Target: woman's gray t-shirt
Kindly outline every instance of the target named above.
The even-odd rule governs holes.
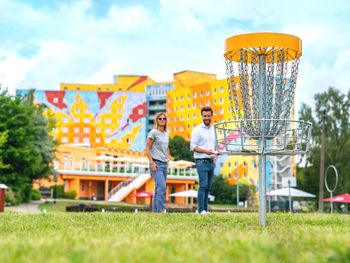
[[[148,134],[147,138],[153,139],[153,143],[151,148],[150,151],[152,158],[163,162],[168,162],[168,154],[169,136],[166,132],[162,132],[156,129],[152,129]]]

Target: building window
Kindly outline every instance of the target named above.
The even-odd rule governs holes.
[[[181,95],[180,100],[183,101],[184,99],[183,95]]]
[[[194,101],[193,106],[195,109],[197,106],[197,105]]]
[[[216,99],[214,99],[213,102],[214,106],[216,103]]]
[[[193,118],[196,118],[196,113],[193,113]]]
[[[206,94],[207,96],[210,95],[210,91],[208,90],[206,90]]]
[[[111,119],[110,118],[106,118],[105,121],[106,124],[110,124],[111,123]]]
[[[53,98],[53,103],[58,103],[58,98],[56,97]]]
[[[220,108],[220,114],[223,114],[224,112],[222,108]]]
[[[180,117],[180,121],[183,121],[184,119],[182,114]]]
[[[111,139],[110,138],[106,138],[105,141],[108,145],[111,141]]]
[[[90,138],[84,138],[83,141],[85,143],[90,143]]]
[[[236,172],[234,176],[234,180],[235,178],[237,181],[238,177],[238,173]]]
[[[78,137],[74,137],[74,143],[79,143],[79,138]]]
[[[220,98],[220,103],[223,103],[223,98]]]
[[[239,166],[238,165],[238,162],[237,161],[234,163],[235,167]]]
[[[84,123],[90,123],[90,118],[84,118]]]
[[[243,167],[246,167],[246,161],[243,162]]]
[[[100,118],[98,118],[94,121],[96,121],[96,123],[100,123],[101,122]]]
[[[96,128],[96,133],[100,133],[101,131],[101,129],[100,128]]]
[[[128,143],[132,143],[132,139],[131,138],[127,138],[126,141]]]
[[[68,133],[68,128],[66,127],[62,127],[62,133]]]
[[[166,129],[170,132],[171,132],[171,128],[169,127]]]
[[[61,140],[62,143],[68,143],[68,138],[66,137],[62,137]]]
[[[75,113],[79,113],[80,109],[79,111],[79,108],[75,108]]]
[[[84,112],[86,113],[90,113],[90,110],[87,108],[85,108]],[[88,100],[88,99],[87,98],[87,100]]]
[[[224,89],[221,85],[220,90],[221,93],[222,91],[223,93]]]
[[[184,110],[183,105],[180,106],[180,107],[181,112],[182,111]]]
[[[74,128],[74,133],[79,133],[80,131],[81,130],[77,127]]]
[[[210,101],[208,99],[206,102],[206,106],[209,106],[210,105]]]
[[[204,96],[203,95],[203,91],[200,91],[200,97]]]
[[[100,139],[99,137],[95,139],[96,144],[97,143],[100,143],[101,141],[101,137]]]
[[[228,167],[231,167],[231,162],[228,162]]]
[[[90,128],[88,127],[84,127],[83,132],[85,133],[89,133],[90,132]]]
[[[64,117],[66,118],[63,118],[62,122],[64,123],[68,123],[68,118]]]
[[[110,133],[111,132],[111,128],[106,128],[105,131],[105,133]]]
[[[57,133],[57,128],[55,126],[52,131],[56,133]]]
[[[214,88],[213,93],[216,93],[216,88]]]
[[[138,112],[139,115],[142,115],[143,113],[143,109],[139,109]]]

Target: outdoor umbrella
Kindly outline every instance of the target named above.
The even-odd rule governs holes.
[[[198,191],[194,190],[189,190],[187,191],[179,192],[171,194],[170,195],[170,196],[179,197],[190,197],[197,198],[198,194]],[[211,195],[208,196],[210,201],[214,201],[215,200],[215,196]]]
[[[137,192],[129,195],[130,196],[144,198],[150,198],[150,211],[152,211],[152,205],[153,195],[155,194],[148,192]]]
[[[315,195],[302,191],[298,189],[290,187],[290,193],[291,197],[308,197],[312,198],[316,197]],[[283,188],[276,190],[275,190],[268,192],[267,193],[268,196],[289,196],[289,188],[287,187],[288,188]]]
[[[334,201],[332,202],[345,203],[350,203],[350,194],[346,194],[348,193],[345,194],[334,196],[331,198],[326,198],[322,200],[328,202]]]

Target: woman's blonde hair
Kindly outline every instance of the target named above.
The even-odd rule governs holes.
[[[158,128],[158,118],[163,115],[164,115],[164,116],[166,120],[165,119],[164,131],[166,131],[167,125],[167,118],[166,113],[162,112],[160,112],[156,114],[155,121],[155,128]]]

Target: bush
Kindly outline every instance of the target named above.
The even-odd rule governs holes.
[[[10,188],[6,189],[5,194],[5,203],[8,205],[16,205],[18,204],[15,194],[12,190],[13,189]]]
[[[77,195],[77,191],[75,190],[71,190],[65,193],[65,197],[68,199],[75,199]]]
[[[39,200],[41,199],[41,195],[39,191],[35,189],[32,189],[31,192],[31,200]]]
[[[49,188],[54,190],[54,195],[56,195],[56,198],[66,198],[66,195],[64,191],[64,186],[62,185],[54,185],[56,186],[52,186]]]

